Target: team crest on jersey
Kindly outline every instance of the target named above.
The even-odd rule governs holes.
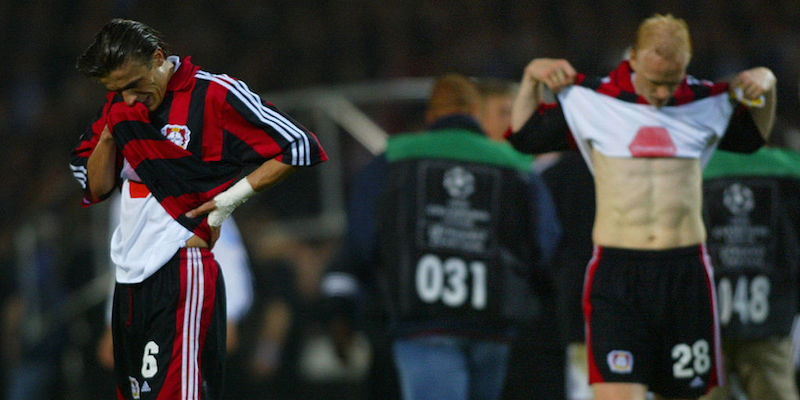
[[[443,186],[451,197],[463,200],[469,197],[475,190],[475,179],[474,175],[465,169],[460,167],[455,167],[448,170],[444,173]]]
[[[629,150],[632,156],[637,157],[673,157],[677,154],[677,149],[667,129],[660,126],[644,126],[639,129],[629,146]]]
[[[131,394],[132,398],[136,400],[140,399],[140,389],[138,381],[133,377],[129,376],[129,379],[131,387]]]
[[[632,372],[633,364],[633,356],[631,352],[623,350],[613,350],[608,353],[607,360],[611,372],[616,373],[627,374]]]
[[[752,190],[748,187],[739,183],[734,183],[725,189],[723,193],[723,203],[730,212],[734,215],[740,216],[748,213],[753,210],[755,204],[754,196]]]
[[[169,140],[181,148],[186,149],[190,140],[191,133],[188,127],[183,125],[168,124],[161,128],[161,133]]]

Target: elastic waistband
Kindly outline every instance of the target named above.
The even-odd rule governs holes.
[[[625,248],[608,247],[596,245],[594,250],[603,256],[634,258],[646,258],[650,259],[657,258],[671,258],[685,256],[697,256],[704,253],[705,244],[698,244],[694,245],[660,250],[645,250]]]
[[[193,254],[191,253],[198,254],[203,257],[208,256],[213,256],[212,252],[209,248],[201,247],[183,247],[179,249],[178,254],[181,256],[185,256]]]

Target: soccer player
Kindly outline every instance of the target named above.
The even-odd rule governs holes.
[[[774,122],[776,77],[768,68],[760,67],[740,72],[730,82],[710,83],[685,74],[692,54],[688,27],[684,21],[669,15],[656,15],[641,22],[628,59],[603,79],[581,75],[564,59],[535,59],[526,67],[513,108],[511,143],[519,150],[534,153],[578,148],[594,175],[596,211],[593,229],[594,255],[587,268],[583,303],[588,353],[589,380],[597,400],[644,399],[648,389],[663,397],[696,398],[719,384],[721,366],[712,274],[704,244],[706,236],[702,218],[702,168],[716,147],[739,151],[754,151],[762,145]],[[558,98],[558,103],[542,104],[542,88],[546,85]]]
[[[105,25],[77,61],[77,70],[99,81],[108,91],[106,102],[73,151],[71,168],[84,187],[84,206],[106,199],[115,188],[121,190],[120,220],[111,240],[111,256],[117,272],[112,312],[115,374],[118,398],[221,399],[226,339],[225,300],[222,275],[210,249],[219,235],[219,227],[230,213],[254,194],[275,185],[299,167],[309,167],[327,158],[314,135],[270,104],[264,102],[240,80],[202,70],[187,57],[173,56],[158,32],[138,21],[115,19]]]

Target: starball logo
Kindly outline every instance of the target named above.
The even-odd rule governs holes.
[[[748,186],[738,183],[734,183],[725,189],[723,193],[723,203],[728,210],[734,215],[740,216],[748,214],[755,208],[755,197],[752,190]]]
[[[474,193],[475,189],[475,178],[473,174],[465,169],[460,167],[455,167],[445,171],[443,182],[443,186],[450,196],[457,199],[464,200]]]

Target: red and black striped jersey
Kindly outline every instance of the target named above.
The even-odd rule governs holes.
[[[141,102],[129,107],[118,94],[110,91],[100,114],[84,133],[73,151],[70,164],[74,175],[84,188],[88,189],[87,162],[105,126],[109,127],[118,149],[118,168],[122,168],[123,157],[172,218],[205,240],[209,240],[209,230],[205,216],[190,219],[183,214],[207,201],[268,160],[273,159],[295,166],[311,166],[326,160],[327,156],[314,134],[250,90],[244,82],[226,75],[209,73],[192,64],[189,57],[181,59],[174,56],[169,59],[176,64],[176,71],[168,83],[167,92],[160,107],[151,113]],[[91,199],[85,195],[82,203],[86,206],[103,199]]]

